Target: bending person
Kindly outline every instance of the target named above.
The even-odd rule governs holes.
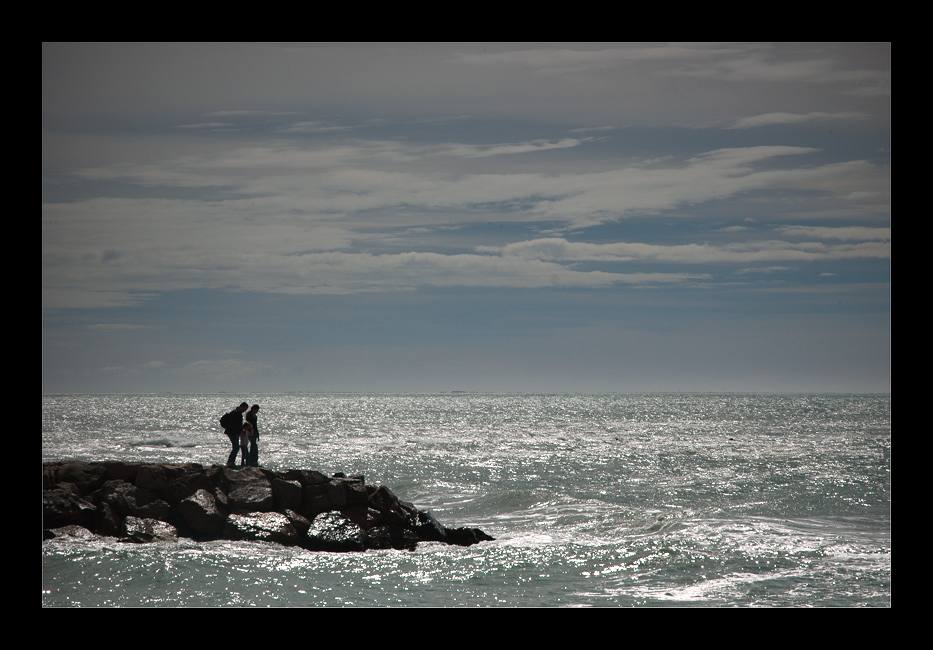
[[[232,450],[228,458],[226,467],[236,467],[236,458],[240,448],[240,438],[243,427],[243,414],[250,406],[244,401],[241,405],[229,413],[226,417],[225,433],[232,443]]]

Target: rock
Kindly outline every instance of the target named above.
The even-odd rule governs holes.
[[[55,488],[57,481],[57,467],[53,466],[47,466],[43,465],[43,490],[50,490]]]
[[[463,546],[469,546],[484,541],[493,541],[493,538],[477,528],[460,527],[455,529],[445,528],[444,540],[448,543]]]
[[[118,514],[114,510],[109,503],[102,501],[97,505],[96,530],[98,534],[113,537],[118,537],[122,535],[123,529],[123,518]]]
[[[146,519],[152,519],[164,521],[171,521],[175,511],[169,503],[161,499],[153,499],[144,505],[139,506],[131,511],[133,516]]]
[[[311,526],[303,539],[298,543],[309,550],[343,552],[365,550],[365,536],[363,530],[356,524],[340,513],[331,511],[319,514],[312,521]]]
[[[243,514],[254,512],[267,512],[273,510],[274,502],[272,487],[267,477],[257,467],[247,467],[240,469],[227,469],[226,475],[231,487],[227,495],[231,510],[238,513]]]
[[[135,482],[138,487],[154,490],[163,490],[171,483],[179,479],[188,473],[200,472],[202,469],[200,465],[196,464],[185,464],[181,465],[171,464],[159,464],[155,465],[144,465],[140,467]]]
[[[358,551],[370,548],[412,549],[420,541],[438,541],[450,544],[468,545],[493,539],[477,528],[445,528],[431,513],[418,510],[413,504],[401,500],[386,486],[365,485],[364,476],[338,474],[331,478],[312,470],[295,469],[282,472],[255,467],[227,468],[221,465],[127,463],[112,461],[97,463],[69,461],[43,464],[43,538],[80,533],[75,529],[70,533],[53,531],[74,526],[102,535],[113,536],[134,542],[177,539],[178,534],[196,538],[257,540],[288,544],[298,543],[313,550]]]
[[[365,531],[365,545],[367,549],[381,549],[414,550],[418,542],[423,540],[413,531],[397,526],[379,526]]]
[[[342,509],[339,512],[365,530],[379,526],[384,522],[384,516],[380,511],[367,505],[357,505]]]
[[[194,494],[179,502],[178,509],[187,524],[198,534],[212,536],[221,534],[225,527],[227,517],[226,513],[219,505],[213,493],[205,489],[198,489]]]
[[[330,505],[329,509],[340,509],[347,506],[347,495],[344,483],[338,479],[329,482],[324,485],[325,492]]]
[[[97,509],[93,504],[67,490],[59,489],[43,491],[43,527],[51,529],[71,525],[81,525],[91,530],[96,526]]]
[[[139,487],[154,490],[160,490],[166,487],[170,481],[164,466],[160,465],[148,465],[140,468],[134,484]]]
[[[329,483],[305,486],[302,492],[302,506],[300,511],[302,515],[312,520],[316,515],[333,509],[336,507],[330,499],[327,487]]]
[[[56,486],[57,489],[62,490],[69,492],[77,497],[81,498],[83,494],[82,490],[78,486],[77,484],[68,482],[59,482]]]
[[[299,510],[301,506],[302,496],[302,484],[296,480],[289,480],[276,477],[271,480],[272,491],[275,510],[281,512],[288,510]]]
[[[176,507],[183,500],[194,494],[199,490],[205,490],[213,493],[214,486],[206,474],[202,471],[185,472],[183,475],[170,481],[163,492],[166,501]]]
[[[129,515],[136,510],[136,493],[138,489],[136,486],[123,480],[107,480],[95,495],[99,503],[104,502],[111,506],[112,508],[119,516],[124,517]]]
[[[107,470],[106,480],[121,480],[130,483],[135,483],[136,479],[141,468],[146,467],[147,463],[112,461],[104,461],[99,464]]]
[[[430,512],[418,512],[415,518],[415,523],[413,527],[414,532],[422,539],[426,541],[443,541],[446,537],[446,532],[444,528]]]
[[[388,488],[384,486],[380,486],[369,498],[369,502],[373,508],[382,513],[384,522],[388,525],[407,527],[411,522],[411,513],[407,507],[403,505],[392,491]]]
[[[232,514],[227,517],[224,536],[230,539],[275,542],[281,544],[290,545],[298,542],[298,534],[286,515],[274,512],[241,514]]]
[[[44,539],[51,539],[64,537],[68,537],[91,540],[97,537],[91,530],[79,525],[70,525],[52,529],[46,529],[44,532]]]
[[[75,461],[63,464],[58,470],[57,475],[57,483],[72,483],[78,486],[81,491],[85,493],[95,490],[103,484],[107,470],[102,466],[84,462]]]
[[[165,522],[153,519],[133,517],[131,516],[124,519],[124,537],[129,541],[139,543],[147,543],[157,541],[162,541],[173,542],[177,541],[177,531],[175,527]]]
[[[305,535],[311,526],[311,521],[292,510],[286,509],[284,513],[288,518],[290,522],[297,532],[300,538]]]
[[[283,477],[287,480],[291,480],[298,481],[303,487],[322,484],[328,481],[327,477],[323,474],[319,472],[311,470],[303,470],[293,469],[287,471]]]

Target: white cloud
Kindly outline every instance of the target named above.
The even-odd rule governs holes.
[[[483,253],[500,253],[504,257],[513,256],[531,260],[544,260],[558,262],[627,262],[642,261],[687,264],[740,263],[791,260],[804,261],[859,258],[890,259],[890,243],[877,242],[857,244],[840,244],[831,246],[820,242],[755,241],[716,245],[703,244],[661,245],[621,242],[606,244],[595,244],[583,242],[570,242],[562,238],[547,238],[513,243],[502,247],[481,246],[476,250]]]
[[[830,227],[819,227],[794,225],[781,227],[777,230],[788,236],[797,237],[808,237],[820,239],[826,239],[874,241],[891,241],[891,228],[883,228],[860,226]]]
[[[868,118],[867,114],[856,112],[829,113],[823,112],[811,112],[804,114],[781,112],[773,112],[751,117],[737,119],[728,129],[742,129],[779,124],[798,124],[806,122],[838,120],[863,120]]]
[[[528,70],[541,75],[555,75],[602,69],[606,67],[618,67],[636,62],[665,62],[713,58],[735,52],[735,48],[711,48],[707,46],[698,47],[666,44],[650,45],[637,44],[631,45],[622,44],[609,47],[571,48],[567,47],[531,48],[478,53],[461,54],[452,59],[456,63],[490,67],[513,67]]]
[[[406,251],[378,255],[361,248],[362,243],[405,245],[378,231],[387,226],[432,226],[495,219],[530,222],[545,220],[577,228],[732,197],[755,190],[821,188],[850,196],[854,185],[866,188],[875,168],[863,161],[807,166],[813,148],[785,146],[736,147],[708,151],[685,160],[671,159],[598,171],[535,172],[463,173],[452,161],[480,156],[517,155],[584,146],[585,140],[567,139],[481,146],[444,144],[430,147],[385,141],[300,146],[280,144],[243,147],[212,155],[188,156],[157,163],[111,165],[77,170],[80,179],[116,181],[147,187],[223,188],[223,200],[101,198],[43,205],[43,307],[133,305],[156,291],[202,288],[298,293],[372,291],[430,286],[595,287],[623,283],[694,281],[697,275],[626,273],[571,268],[578,261],[748,262],[890,256],[890,244],[874,243],[882,233],[853,227],[845,230],[789,228],[782,231],[787,238],[840,239],[865,243],[829,246],[819,242],[754,242],[741,244],[662,246],[636,243],[592,244],[550,238],[478,249],[461,255]]]
[[[382,211],[385,220],[398,211],[473,211],[482,208],[484,220],[491,211],[505,213],[513,220],[544,219],[562,221],[576,227],[593,225],[637,214],[651,214],[681,206],[730,197],[754,190],[832,187],[847,178],[864,179],[876,172],[870,164],[859,160],[816,166],[800,163],[778,169],[759,169],[759,165],[789,156],[801,156],[817,152],[812,147],[762,146],[713,150],[682,161],[668,159],[654,164],[625,166],[603,171],[578,171],[574,168],[548,173],[466,173],[455,164],[437,161],[439,155],[450,159],[522,154],[582,146],[585,140],[570,139],[494,145],[441,145],[429,147],[377,141],[301,148],[291,145],[257,146],[207,158],[183,158],[159,164],[121,165],[80,170],[75,174],[84,179],[119,181],[145,186],[222,188],[230,198],[222,207],[232,215],[263,214],[343,215],[363,211]]]

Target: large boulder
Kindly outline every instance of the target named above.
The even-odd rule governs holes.
[[[398,526],[379,526],[365,531],[365,538],[364,542],[367,549],[381,549],[414,550],[419,542],[423,541],[414,531]]]
[[[339,512],[358,525],[364,530],[368,530],[384,523],[384,516],[380,511],[368,505],[357,505],[341,509]]]
[[[134,484],[140,470],[149,464],[138,462],[108,461],[101,461],[100,465],[106,468],[107,472],[106,476],[107,480],[122,480]]]
[[[133,517],[131,516],[124,519],[124,537],[129,541],[139,543],[146,543],[158,541],[177,542],[177,529],[172,525],[162,521],[154,519]]]
[[[232,514],[227,517],[224,533],[225,538],[237,540],[265,541],[288,545],[295,544],[298,540],[298,534],[286,515],[274,512],[261,512],[263,513]]]
[[[99,503],[103,502],[109,504],[117,514],[123,517],[133,514],[137,507],[137,495],[144,502],[152,501],[152,494],[142,490],[131,483],[120,479],[106,481],[100,489],[93,496]]]
[[[143,465],[140,469],[136,477],[135,484],[140,487],[158,491],[164,490],[169,484],[187,474],[202,471],[201,465],[193,463],[185,464],[166,464]]]
[[[445,532],[444,541],[449,544],[463,546],[469,546],[484,541],[493,541],[493,538],[478,528],[460,527],[455,529],[445,528]]]
[[[230,487],[227,496],[232,511],[241,514],[272,511],[274,507],[274,501],[272,487],[270,481],[260,469],[255,467],[247,467],[239,469],[227,468],[226,477]]]
[[[164,499],[159,498],[160,492],[150,489],[137,486],[122,480],[108,480],[92,496],[97,503],[107,503],[119,517],[133,516],[140,518],[149,518],[170,521],[174,514],[174,508]]]
[[[102,501],[97,504],[96,530],[97,534],[113,537],[121,537],[123,530],[123,518],[113,509],[109,503]]]
[[[417,515],[417,510],[410,504],[400,501],[394,493],[388,488],[384,486],[379,486],[369,498],[369,505],[382,513],[384,523],[388,525],[408,527],[412,524],[413,517]]]
[[[311,521],[305,517],[304,517],[295,511],[287,508],[284,513],[288,518],[290,522],[297,532],[300,540],[307,532],[311,526]]]
[[[82,526],[78,525],[71,525],[52,529],[44,529],[43,540],[58,538],[73,538],[91,540],[97,537],[93,532]]]
[[[221,508],[212,492],[204,489],[198,489],[195,493],[179,502],[178,510],[186,522],[195,533],[208,536],[218,535],[223,532],[227,516],[225,511]]]
[[[446,541],[446,530],[429,511],[419,511],[414,519],[412,528],[419,538],[425,541]]]
[[[57,482],[62,483],[72,483],[76,485],[82,493],[87,493],[95,490],[103,484],[107,472],[106,468],[98,464],[76,461],[63,464],[58,468],[57,475]]]
[[[194,494],[199,490],[206,490],[213,493],[214,485],[203,471],[188,471],[174,479],[170,480],[162,492],[164,499],[172,505],[177,507],[180,502]]]
[[[93,504],[67,490],[61,489],[43,491],[43,528],[49,529],[72,525],[79,525],[92,530],[96,527],[97,509]]]
[[[284,478],[288,480],[298,481],[302,486],[306,486],[322,484],[328,481],[326,476],[320,472],[312,470],[290,469],[285,473]]]
[[[306,549],[316,551],[333,551],[337,552],[360,551],[365,550],[365,535],[363,529],[339,512],[331,511],[317,515],[313,520],[304,538],[298,543]]]
[[[276,477],[271,480],[275,511],[282,512],[289,510],[299,511],[301,507],[302,497],[302,484],[296,480],[289,480]]]
[[[300,513],[307,518],[313,520],[318,514],[335,509],[337,506],[332,502],[328,488],[331,483],[322,483],[318,484],[306,485],[302,491],[302,504]]]

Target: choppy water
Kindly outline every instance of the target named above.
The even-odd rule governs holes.
[[[252,541],[134,545],[107,538],[43,542],[43,606],[767,606],[891,606],[891,395],[752,395],[722,394],[584,395],[431,395],[275,394],[255,396],[207,395],[43,395],[43,461],[65,459],[224,463],[230,445],[215,421],[242,400],[260,403],[261,464],[272,469],[304,468],[365,475],[367,482],[388,485],[399,497],[434,513],[445,526],[479,526],[497,540],[465,548],[423,543],[415,552],[389,550],[352,554],[316,553]]]

